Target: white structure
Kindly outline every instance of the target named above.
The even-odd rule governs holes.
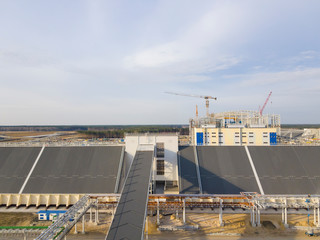
[[[131,163],[135,155],[138,145],[145,144],[154,144],[154,153],[152,179],[155,183],[162,183],[166,186],[178,186],[178,166],[177,162],[178,142],[178,133],[170,133],[158,134],[148,133],[146,134],[126,134],[125,139],[125,162],[126,170],[128,170]]]

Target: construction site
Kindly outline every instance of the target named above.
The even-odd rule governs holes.
[[[288,145],[278,144],[281,131],[280,115],[262,113],[270,97],[271,91],[265,103],[259,111],[231,111],[219,113],[209,113],[209,99],[217,100],[213,97],[169,93],[184,96],[199,97],[206,100],[206,115],[200,118],[196,109],[196,116],[189,121],[190,142],[179,146],[179,135],[175,133],[151,134],[126,134],[123,143],[104,144],[85,146],[71,146],[43,144],[37,146],[1,145],[0,153],[0,239],[190,239],[304,239],[304,235],[317,236],[320,229],[320,169],[320,145]]]

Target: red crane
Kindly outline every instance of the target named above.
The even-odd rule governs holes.
[[[259,110],[261,117],[263,112],[263,111],[266,106],[266,105],[268,102],[272,93],[272,92],[271,90],[263,106],[260,110],[260,112]]]

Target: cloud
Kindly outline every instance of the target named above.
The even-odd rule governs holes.
[[[159,71],[170,74],[171,76],[178,75],[173,79],[179,79],[187,81],[192,77],[198,74],[203,76],[199,76],[195,79],[209,80],[209,76],[203,77],[204,74],[215,72],[233,67],[241,62],[241,57],[233,55],[226,47],[232,40],[233,36],[239,33],[244,26],[246,21],[244,16],[246,11],[240,8],[235,4],[214,4],[205,14],[200,17],[193,23],[169,41],[150,47],[145,48],[125,57],[124,58],[124,65],[125,69],[137,71]],[[185,77],[180,76],[183,74]]]
[[[253,86],[270,86],[274,85],[276,86],[280,84],[285,84],[290,87],[290,85],[294,84],[299,85],[311,85],[315,86],[320,85],[320,68],[307,68],[303,69],[299,69],[290,71],[270,72],[263,72],[251,74],[237,75],[236,77],[242,79],[239,85],[255,87]]]

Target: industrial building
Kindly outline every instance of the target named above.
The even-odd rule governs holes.
[[[230,112],[225,112],[214,114],[201,118],[197,117],[190,120],[190,132],[192,144],[200,146],[203,145],[215,146],[232,145],[256,145],[260,146],[277,145],[277,136],[280,131],[280,116],[275,114],[269,115],[263,115],[258,111],[232,111]]]

